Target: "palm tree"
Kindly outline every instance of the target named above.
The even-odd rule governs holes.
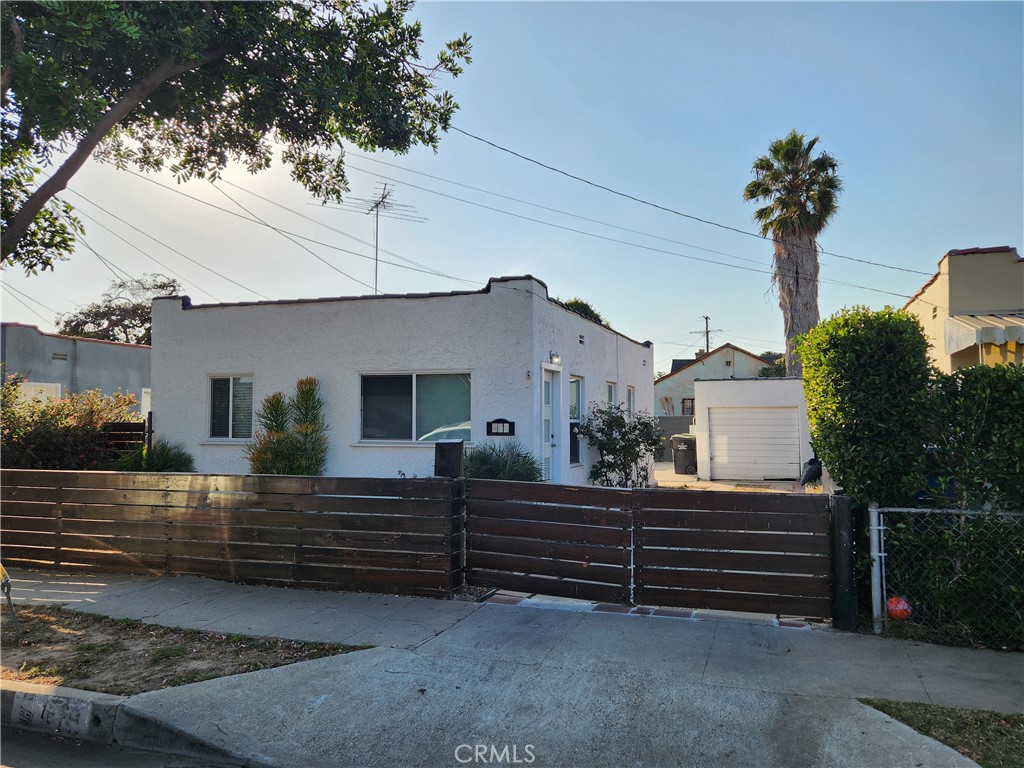
[[[752,170],[754,178],[744,189],[744,200],[767,201],[767,205],[756,210],[753,217],[760,225],[761,234],[774,240],[773,283],[779,290],[779,305],[783,313],[786,338],[786,373],[791,376],[802,376],[802,366],[794,351],[794,339],[819,323],[818,296],[818,252],[817,237],[837,211],[837,198],[842,189],[842,183],[837,174],[838,163],[830,154],[823,152],[816,157],[811,157],[819,136],[805,142],[805,135],[792,130],[790,134],[771,143],[768,154],[755,160]]]

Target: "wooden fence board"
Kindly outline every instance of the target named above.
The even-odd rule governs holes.
[[[52,531],[56,530],[56,520],[53,516],[47,517],[39,517],[35,516],[27,517],[20,517],[7,513],[6,508],[0,516],[0,531],[6,532],[9,531]]]
[[[57,535],[55,531],[12,531],[8,532],[4,532],[0,544],[0,551],[6,552],[10,547],[19,546],[49,547],[54,549],[57,545]]]
[[[722,571],[700,571],[673,569],[641,568],[637,574],[637,586],[648,586],[679,587],[689,589],[723,590],[749,593],[811,597],[826,597],[830,595],[830,583],[827,578],[771,574],[720,572]]]
[[[598,546],[580,543],[555,542],[503,536],[495,536],[476,533],[471,529],[467,536],[467,547],[475,552],[489,552],[501,554],[519,554],[536,557],[541,557],[599,563],[622,566],[629,566],[630,554],[628,547],[614,546]]]
[[[583,580],[628,587],[630,582],[630,570],[620,566],[611,566],[603,564],[539,558],[525,556],[473,551],[473,571],[478,569]]]
[[[5,469],[0,474],[0,482],[3,486],[84,488],[136,490],[252,493],[256,494],[343,495],[375,497],[450,499],[462,497],[461,481],[437,479],[342,478],[263,475],[208,475],[185,473],[136,473]]]
[[[829,518],[827,514],[798,514],[778,512],[767,512],[687,510],[641,509],[638,516],[640,524],[645,528],[682,528],[712,530],[757,531],[772,531],[827,534],[829,530]]]
[[[831,571],[831,560],[828,556],[767,553],[751,553],[691,550],[644,548],[641,558],[644,567],[660,567],[802,574],[818,576],[828,576]]]
[[[628,602],[628,588],[595,583],[562,579],[556,579],[479,570],[473,572],[473,580],[467,582],[479,587],[505,589],[522,592],[574,598],[593,601],[619,603]]]
[[[467,528],[478,533],[566,542],[628,547],[630,539],[630,531],[616,528],[605,528],[576,525],[500,519],[474,516],[470,513],[467,519]]]
[[[829,536],[773,533],[752,533],[728,531],[713,531],[650,529],[637,530],[637,545],[642,548],[653,547],[680,547],[697,549],[732,550],[746,551],[815,554],[828,555],[830,551]]]
[[[634,500],[636,507],[648,510],[659,509],[733,511],[777,513],[820,514],[827,515],[828,499],[821,495],[734,492],[713,492],[669,489],[637,489]]]
[[[561,505],[495,501],[474,499],[469,508],[469,514],[484,517],[578,524],[605,527],[629,528],[632,524],[632,513],[628,510],[582,507],[567,505]]]
[[[492,480],[481,480],[473,479],[467,481],[467,494],[471,500],[519,501],[570,505],[582,507],[600,507],[614,509],[629,509],[631,500],[630,491],[589,486],[565,486],[542,483],[532,483]]]

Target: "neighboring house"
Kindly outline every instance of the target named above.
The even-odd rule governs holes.
[[[257,425],[253,416],[263,398],[277,391],[292,393],[297,379],[310,375],[319,378],[331,432],[326,475],[391,477],[432,475],[435,439],[465,438],[469,448],[482,441],[516,438],[544,461],[550,481],[585,485],[595,456],[572,432],[591,401],[615,400],[635,410],[653,410],[653,345],[638,342],[580,316],[549,297],[545,284],[530,276],[494,278],[481,291],[428,294],[385,295],[192,306],[188,297],[156,298],[153,305],[153,378],[158,394],[153,404],[159,436],[187,445],[202,472],[247,473],[245,450]]]
[[[1013,247],[1002,246],[948,251],[938,263],[938,270],[910,300],[904,308],[918,317],[931,345],[929,355],[932,363],[941,371],[949,373],[963,367],[979,364],[1013,363],[1024,364],[1024,261]]]
[[[107,396],[119,391],[134,394],[140,413],[145,414],[150,410],[150,360],[151,350],[149,346],[74,337],[42,332],[37,326],[4,322],[0,328],[0,357],[5,365],[7,374],[19,374],[25,378],[20,388],[26,397],[49,396],[58,398],[74,393],[97,389]]]
[[[696,404],[697,468],[699,480],[799,480],[803,463],[813,456],[802,378],[775,378],[704,380],[695,382]]]

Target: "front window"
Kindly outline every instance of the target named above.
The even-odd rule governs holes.
[[[630,385],[627,389],[627,396],[626,403],[628,416],[632,419],[635,409],[635,388]]]
[[[613,382],[606,382],[607,396],[607,401],[608,405],[617,405],[617,399],[616,384]]]
[[[681,405],[682,415],[687,416],[693,416],[695,413],[695,398],[681,398]]]
[[[445,439],[457,439],[470,440],[470,373],[457,374],[420,374],[363,376],[361,385],[362,405],[362,440],[413,440],[430,442]]]
[[[252,435],[253,401],[253,384],[252,377],[211,377],[211,411],[210,434],[211,438],[233,439],[250,439]]]

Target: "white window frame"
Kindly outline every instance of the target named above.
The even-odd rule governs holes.
[[[608,381],[606,383],[607,405],[618,405],[617,396],[617,386],[616,382]]]
[[[408,371],[398,372],[359,372],[359,440],[358,444],[371,445],[396,444],[422,446],[434,446],[437,441],[419,441],[415,437],[417,419],[416,406],[417,396],[416,381],[417,377],[423,375],[450,375],[454,376],[463,375],[469,377],[470,385],[470,439],[465,441],[466,445],[471,445],[473,436],[472,423],[472,410],[473,403],[472,396],[473,378],[471,370],[445,371],[435,371],[426,370],[412,372]],[[412,377],[411,431],[411,438],[376,438],[363,436],[364,421],[363,412],[362,381],[366,377]]]
[[[253,373],[233,373],[231,374],[211,374],[208,378],[207,391],[208,403],[207,401],[208,436],[207,441],[213,443],[246,443],[252,440],[255,431],[253,423],[255,419],[256,410],[256,399]],[[233,436],[234,428],[235,384],[236,379],[240,382],[247,382],[253,385],[252,396],[252,418],[250,422],[249,437],[237,437]],[[229,383],[228,436],[212,436],[213,381],[227,379]]]
[[[632,418],[635,412],[635,387],[631,386],[627,386],[626,410],[629,417]]]

